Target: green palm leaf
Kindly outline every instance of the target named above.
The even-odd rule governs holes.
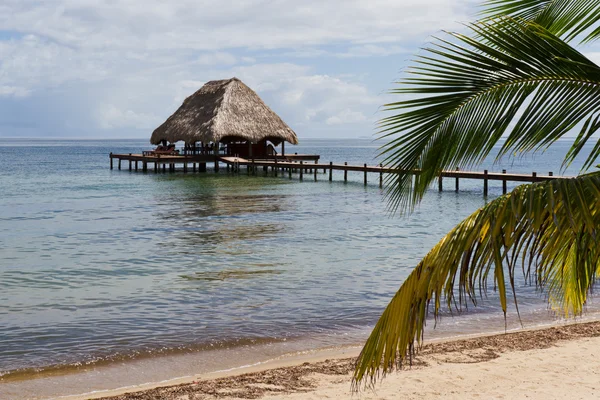
[[[600,18],[600,1],[596,0],[490,0],[485,2],[483,14],[493,17],[508,16],[524,19],[545,27],[548,31],[569,41],[582,34],[586,34],[583,41],[591,41],[600,37],[600,27],[596,26]]]
[[[520,269],[527,281],[533,280],[539,289],[546,292],[552,305],[567,315],[579,315],[600,269],[600,173],[592,173],[571,179],[561,179],[520,186],[508,194],[494,200],[465,219],[443,238],[425,257],[404,282],[381,316],[358,358],[354,378],[355,385],[367,378],[375,379],[380,372],[386,373],[406,360],[421,341],[428,311],[437,318],[444,302],[448,309],[466,306],[468,302],[477,303],[477,292],[484,293],[490,283],[498,290],[502,309],[506,315],[507,285],[515,295],[515,277]]]
[[[409,72],[412,76],[405,79],[393,93],[411,96],[411,99],[385,105],[387,110],[400,113],[384,118],[381,122],[382,138],[395,138],[382,147],[386,165],[399,169],[400,173],[388,177],[388,199],[392,208],[410,208],[420,201],[430,184],[442,170],[458,167],[466,168],[478,163],[488,156],[503,135],[508,134],[507,139],[498,155],[546,148],[577,126],[583,124],[579,137],[564,163],[569,163],[599,128],[600,102],[600,67],[543,27],[536,24],[510,18],[501,18],[495,21],[481,22],[469,26],[480,40],[460,34],[451,34],[458,43],[440,40],[419,57]],[[600,153],[600,145],[589,156],[584,168],[590,168]],[[415,177],[400,172],[421,170]]]

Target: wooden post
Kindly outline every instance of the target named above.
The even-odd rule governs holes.
[[[201,172],[206,172],[207,169],[206,166],[208,164],[204,163],[199,163],[198,166],[198,171]]]
[[[344,168],[344,182],[347,182],[347,168]],[[344,164],[346,167],[348,163],[346,162]]]
[[[459,190],[459,180],[458,175],[455,179],[455,191],[458,192]],[[457,166],[456,171],[459,171],[459,169]]]
[[[488,195],[488,169],[484,170],[484,184],[483,193],[484,197],[487,197]]]
[[[154,163],[154,173],[158,173],[158,168],[159,166],[158,161],[155,160]]]
[[[146,172],[147,170],[147,162],[145,161],[143,161],[143,172]]]
[[[195,174],[196,170],[196,164],[194,161],[193,166],[193,171]]]
[[[128,167],[130,168],[128,168],[131,172],[132,168],[132,163],[131,159],[129,159],[129,163]]]
[[[110,158],[110,168],[112,171],[113,167],[113,153],[111,152],[109,156]]]
[[[443,178],[441,172],[438,178],[438,191],[441,192],[443,191]]]
[[[503,195],[507,193],[507,183],[506,179],[503,179],[502,184]],[[506,174],[506,169],[503,169],[502,172],[502,174]]]
[[[118,169],[121,170],[121,158],[119,158],[118,161]]]
[[[330,160],[329,166],[330,164],[329,173],[329,181],[332,181],[332,173],[333,169],[332,164],[333,164]]]
[[[536,177],[537,179],[537,172],[532,172],[532,182],[536,182],[537,181]]]
[[[367,165],[365,162],[364,167],[364,186],[367,186]]]
[[[285,141],[283,141],[282,144],[282,150],[281,148],[282,154],[280,155],[285,156]]]
[[[165,173],[166,173],[166,163],[164,162],[162,162],[162,172]]]
[[[138,162],[136,159],[135,164],[135,171],[138,171]]]
[[[553,176],[553,172],[551,170],[549,173],[549,176]]]
[[[292,168],[288,168],[288,171],[289,179],[292,179]]]
[[[304,173],[303,165],[303,161],[300,161],[300,178],[298,179],[303,180],[303,171]]]
[[[317,168],[314,168],[314,181],[317,181]]]
[[[279,168],[277,164],[277,158],[275,158],[274,163],[275,163],[274,170],[274,174],[276,178],[278,175],[278,170]]]
[[[381,168],[380,172],[379,181],[379,187],[382,188],[383,184],[383,166],[381,162],[380,164],[380,168]]]
[[[185,173],[189,172],[187,170],[187,162],[188,161],[184,160],[183,165],[183,172]]]

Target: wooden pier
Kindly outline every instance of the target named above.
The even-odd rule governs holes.
[[[329,163],[325,164],[319,164],[319,156],[298,154],[281,156],[267,160],[250,160],[238,157],[209,154],[199,155],[154,155],[132,154],[116,154],[110,153],[110,166],[113,170],[113,159],[118,161],[118,170],[122,168],[121,161],[127,161],[129,170],[135,169],[137,171],[141,162],[141,171],[148,171],[148,165],[152,166],[155,173],[169,169],[169,172],[175,172],[177,165],[182,165],[184,174],[190,171],[206,172],[206,163],[214,163],[214,171],[219,172],[219,162],[225,163],[227,170],[238,174],[243,166],[247,174],[256,175],[258,170],[262,168],[264,173],[268,173],[269,168],[274,176],[287,173],[291,180],[293,173],[298,173],[300,181],[304,179],[304,175],[312,174],[315,182],[318,178],[318,173],[322,170],[324,174],[328,174],[328,180],[333,181],[333,171],[343,171],[343,181],[348,182],[348,172],[362,172],[364,185],[368,185],[368,174],[378,174],[379,187],[383,187],[383,174],[398,173],[396,169],[382,166],[354,165]],[[546,175],[539,175],[535,172],[528,174],[507,173],[505,169],[500,173],[486,170],[482,172],[470,171],[462,171],[457,169],[452,171],[443,171],[438,178],[438,190],[443,191],[443,178],[454,178],[454,190],[458,192],[460,179],[474,179],[483,181],[483,195],[488,196],[489,181],[502,181],[502,192],[507,194],[507,182],[539,182],[554,179],[563,179],[569,177],[555,176],[551,171]],[[410,171],[411,174],[418,174],[418,171]]]

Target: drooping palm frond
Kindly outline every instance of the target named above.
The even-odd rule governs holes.
[[[589,292],[600,270],[600,173],[592,173],[571,179],[561,179],[520,186],[508,194],[494,200],[464,220],[445,236],[424,258],[404,282],[383,313],[363,348],[358,359],[354,376],[355,386],[366,378],[374,379],[381,373],[385,374],[404,361],[421,341],[428,311],[436,317],[444,303],[448,308],[465,306],[469,302],[477,302],[477,292],[484,293],[490,280],[499,294],[501,306],[506,315],[507,303],[507,287],[511,288],[516,300],[515,278],[520,269],[527,281],[534,281],[538,288],[546,292],[553,307],[567,314],[580,314]]]
[[[568,163],[599,128],[598,119],[600,112],[600,68],[572,47],[539,25],[509,18],[501,18],[492,22],[480,22],[469,26],[481,40],[458,34],[451,34],[459,43],[440,40],[421,55],[409,72],[412,76],[400,82],[401,87],[391,93],[418,97],[386,105],[386,110],[398,113],[381,120],[382,138],[395,138],[382,147],[386,164],[402,171],[421,170],[414,180],[410,174],[397,174],[388,180],[388,199],[392,208],[409,208],[420,201],[430,184],[442,170],[458,167],[465,168],[482,161],[505,133],[510,133],[498,156],[512,151],[521,152],[545,148],[570,131],[581,122],[585,123],[577,143],[569,154]],[[586,167],[591,166],[600,152],[600,148],[588,157]]]
[[[598,23],[600,19],[600,0],[488,0],[484,5],[483,14],[493,18],[501,16],[509,16],[534,22],[544,27],[550,32],[568,41],[584,33],[583,42],[600,38],[600,27]]]

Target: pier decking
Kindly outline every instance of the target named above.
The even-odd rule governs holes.
[[[227,169],[239,173],[241,167],[245,167],[247,174],[255,174],[260,167],[267,173],[270,167],[275,177],[286,172],[291,180],[293,173],[298,173],[299,179],[303,180],[305,174],[312,174],[316,181],[318,176],[318,171],[322,170],[324,174],[328,174],[328,180],[333,181],[333,171],[343,171],[344,182],[348,182],[348,172],[362,172],[365,186],[368,182],[368,174],[378,174],[379,186],[383,187],[383,174],[398,173],[396,169],[382,166],[354,165],[333,163],[319,164],[320,155],[291,154],[283,156],[279,155],[267,160],[251,160],[234,156],[210,154],[192,155],[154,155],[132,154],[116,154],[110,153],[110,168],[113,169],[113,159],[118,160],[118,169],[121,169],[121,161],[128,161],[128,168],[138,170],[140,162],[142,171],[147,171],[149,163],[153,168],[155,173],[161,171],[166,172],[167,166],[170,172],[174,172],[177,165],[183,165],[183,172],[187,173],[190,169],[194,172],[206,172],[206,163],[213,162],[215,172],[219,172],[219,162],[225,163]],[[507,192],[507,182],[538,182],[547,180],[569,178],[562,176],[554,176],[551,171],[546,175],[538,175],[535,171],[530,174],[508,173],[504,169],[501,173],[495,172],[461,171],[457,169],[453,171],[443,171],[438,178],[438,190],[443,191],[443,178],[455,178],[454,190],[459,191],[459,179],[474,179],[483,181],[483,195],[488,196],[488,181],[502,181],[503,194]],[[418,174],[420,171],[409,171],[413,174]]]

